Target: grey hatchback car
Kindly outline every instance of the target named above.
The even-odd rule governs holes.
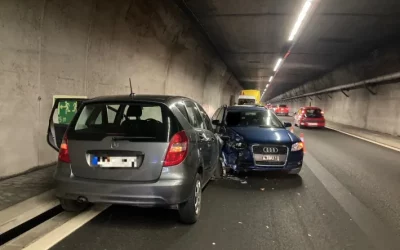
[[[195,223],[200,213],[202,189],[213,176],[219,164],[220,140],[212,130],[212,124],[204,109],[196,102],[185,97],[169,96],[133,95],[129,96],[115,96],[101,97],[88,100],[67,99],[56,99],[49,122],[47,141],[59,154],[55,175],[56,185],[56,194],[65,210],[70,211],[80,211],[87,207],[87,204],[94,203],[126,204],[140,206],[161,206],[177,208],[183,223]],[[73,106],[77,113],[69,118],[61,113],[72,109]]]

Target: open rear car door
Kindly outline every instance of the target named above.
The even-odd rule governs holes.
[[[64,135],[68,127],[74,116],[83,102],[88,98],[84,97],[55,96],[52,110],[50,114],[48,129],[47,134],[47,141],[50,146],[58,152]]]

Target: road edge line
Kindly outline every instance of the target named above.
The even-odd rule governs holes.
[[[329,126],[324,126],[327,128],[338,132],[341,133],[354,137],[358,139],[359,139],[375,144],[386,148],[391,149],[395,151],[400,152],[400,149],[392,146],[374,141],[370,139],[369,139],[359,136],[346,132],[343,131]]]
[[[22,249],[31,250],[38,250],[49,249],[81,227],[109,207],[111,205],[101,204],[97,204],[88,210],[83,212],[72,218],[59,227],[51,231],[24,248]]]
[[[55,196],[55,191],[56,190],[52,189],[47,191],[23,201],[6,208],[0,211],[0,233],[4,233],[30,220],[51,209],[59,205],[59,201]]]
[[[21,234],[15,238],[5,243],[4,245],[0,246],[0,250],[9,250],[22,249],[26,246],[31,244],[44,235],[50,232],[63,224],[77,215],[76,213],[68,212],[64,211],[60,213],[38,225],[27,231]]]
[[[350,192],[344,184],[343,184],[332,174],[311,154],[307,154],[304,158],[304,162],[310,170],[322,184],[329,193],[338,203],[343,209],[353,220],[369,239],[371,244],[372,244],[378,249],[391,249],[392,244],[398,245],[400,242],[400,238],[384,224],[383,224],[381,219],[369,208]]]

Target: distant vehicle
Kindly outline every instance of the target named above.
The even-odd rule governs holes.
[[[318,127],[322,128],[325,127],[325,120],[323,111],[320,108],[316,107],[301,107],[294,115],[294,122],[295,126],[299,126],[300,128],[309,127]]]
[[[252,106],[233,106],[229,107],[222,107],[217,110],[212,119],[212,122],[215,127],[215,131],[220,134],[225,143],[222,149],[223,166],[237,173],[245,171],[283,171],[290,174],[297,174],[301,171],[303,160],[303,144],[297,136],[287,130],[286,127],[291,127],[291,123],[282,123],[273,112],[262,107]]]
[[[249,89],[247,90],[242,90],[241,92],[241,96],[247,96],[247,98],[252,97],[251,99],[253,99],[254,97],[255,103],[241,103],[244,104],[260,104],[261,98],[260,91],[258,90]],[[241,99],[240,95],[239,97],[239,101]],[[241,105],[241,104],[238,100],[239,105]],[[244,99],[246,98],[241,98]]]
[[[257,103],[256,98],[254,96],[240,95],[238,98],[238,105],[256,105]]]
[[[281,104],[277,106],[274,110],[275,114],[278,115],[283,115],[288,116],[289,114],[289,110],[288,106],[284,104]]]
[[[152,206],[177,207],[182,223],[195,223],[200,215],[202,189],[211,178],[219,165],[220,143],[213,132],[211,121],[202,107],[192,100],[184,97],[139,95],[132,96],[114,96],[95,98],[83,102],[70,124],[56,124],[53,117],[59,107],[60,99],[55,102],[49,121],[48,142],[55,150],[59,151],[58,162],[55,175],[56,185],[56,196],[60,199],[61,205],[66,211],[79,211],[84,209],[88,203],[110,203],[143,206]]]

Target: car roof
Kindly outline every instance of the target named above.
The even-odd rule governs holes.
[[[231,106],[227,107],[227,110],[230,111],[237,111],[248,110],[252,110],[256,111],[258,110],[262,111],[266,111],[265,107],[261,106],[249,105],[234,105],[236,106]]]
[[[102,96],[93,98],[86,101],[85,103],[104,102],[119,102],[140,101],[145,101],[156,102],[160,103],[169,104],[176,101],[184,99],[194,101],[190,99],[185,97],[180,96],[164,95],[136,95],[135,93],[135,95],[131,97],[130,95],[118,95]]]

